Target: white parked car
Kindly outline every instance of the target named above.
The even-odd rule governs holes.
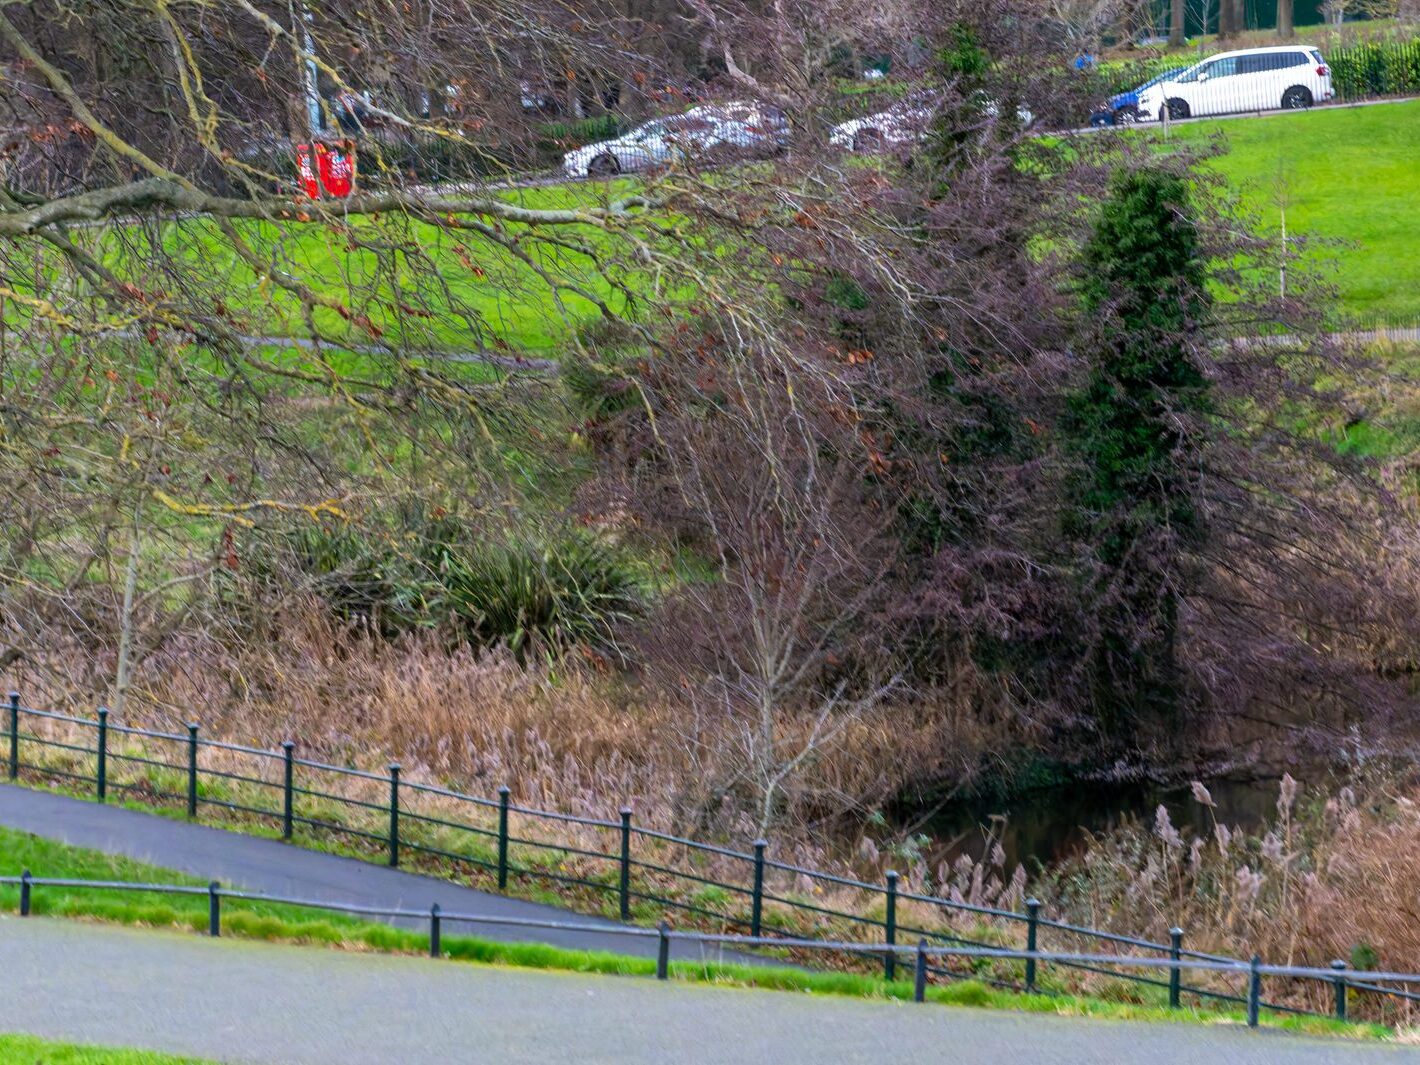
[[[1241,50],[1217,54],[1187,69],[1183,73],[1144,90],[1139,94],[1138,119],[1147,120],[1179,119],[1239,112],[1307,108],[1334,98],[1330,71],[1321,53],[1314,47],[1298,45]]]
[[[832,129],[829,140],[831,145],[854,152],[871,153],[917,144],[925,135],[935,110],[935,100],[929,96],[915,96],[903,100],[884,111],[841,123]]]
[[[829,138],[831,144],[842,149],[863,153],[880,152],[899,147],[916,145],[924,138],[937,108],[937,99],[930,93],[907,98],[885,111],[845,122],[834,127]],[[1033,124],[1034,116],[1028,108],[1021,106],[1017,108],[1017,117],[1023,127]],[[999,114],[999,104],[993,100],[986,100],[982,111],[987,118],[995,119]]]
[[[719,125],[721,138],[734,147],[754,152],[773,151],[787,146],[790,132],[788,120],[779,108],[746,101],[731,101],[699,105],[679,117],[684,121],[706,120]]]
[[[563,160],[564,171],[571,177],[602,177],[704,158],[720,153],[736,155],[771,151],[787,142],[787,125],[782,115],[754,104],[731,102],[698,106],[683,114],[650,121],[617,138],[584,146],[566,154]]]

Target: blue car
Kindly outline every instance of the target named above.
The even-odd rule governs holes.
[[[1104,108],[1092,114],[1090,120],[1092,126],[1099,127],[1129,124],[1137,120],[1139,98],[1144,91],[1160,83],[1174,78],[1189,68],[1185,66],[1171,69],[1161,73],[1130,91],[1112,97]]]

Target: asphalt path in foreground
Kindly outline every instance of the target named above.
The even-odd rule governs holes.
[[[954,1065],[1117,1065],[1386,1065],[1420,1060],[1414,1048],[1376,1043],[1316,1039],[1231,1024],[1121,1022],[654,981],[650,978],[575,975],[275,944],[218,940],[178,933],[9,916],[0,919],[0,1031],[19,1031],[53,1039],[130,1046],[237,1062],[289,1065],[387,1065],[404,1062],[611,1065],[806,1065],[950,1062]]]
[[[314,851],[278,841],[7,784],[0,786],[0,824],[72,845],[126,857],[255,892],[340,904],[426,911],[436,902],[443,911],[519,919],[594,925],[606,931],[532,928],[492,924],[445,923],[445,934],[469,934],[489,939],[544,943],[559,947],[655,957],[657,938],[617,934],[618,923],[535,902],[511,898],[369,862]],[[726,951],[718,945],[672,940],[671,957],[759,963],[758,957]],[[12,867],[0,851],[0,875],[18,875],[22,870]],[[30,870],[35,877],[61,875],[37,868]],[[425,928],[428,922],[395,921]]]

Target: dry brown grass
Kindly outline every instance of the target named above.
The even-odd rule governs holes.
[[[189,717],[202,720],[205,735],[272,749],[287,735],[301,738],[301,755],[380,771],[392,756],[405,764],[405,779],[490,797],[506,781],[521,805],[607,818],[629,802],[639,825],[748,847],[748,820],[732,794],[737,748],[732,730],[665,695],[653,697],[586,663],[524,669],[498,656],[449,651],[432,638],[382,644],[333,628],[311,613],[282,628],[281,639],[230,658],[176,646],[150,658],[124,722],[178,732]],[[855,808],[942,767],[939,754],[901,755],[950,749],[953,725],[941,715],[899,708],[854,721],[810,763],[794,794],[797,806],[770,853],[780,860],[880,882],[886,867],[904,869],[903,890],[1017,911],[1029,892],[1045,899],[1047,916],[1165,942],[1171,926],[1185,927],[1189,948],[1320,967],[1339,957],[1357,966],[1420,970],[1420,793],[1388,783],[1326,797],[1286,784],[1271,823],[1249,833],[1220,823],[1199,839],[1181,834],[1162,812],[1153,822],[1095,839],[1077,859],[1028,885],[1020,870],[1004,868],[999,850],[983,864],[964,859],[929,869],[919,856],[885,852],[853,834],[815,829],[815,810]],[[766,886],[774,894],[851,914],[882,918],[882,895],[772,870]],[[989,942],[1020,943],[1022,928],[903,899],[899,922]],[[97,700],[77,694],[83,669],[39,675],[32,666],[14,677],[31,703],[80,714]],[[743,885],[748,878],[744,863],[685,852],[671,844],[638,843],[638,857]],[[765,917],[794,934],[875,936],[872,928],[771,903]],[[550,843],[613,852],[616,842],[604,828],[519,821],[513,831]],[[608,866],[571,854],[514,848],[514,862],[612,883]],[[408,798],[408,811],[493,827],[493,812],[424,793]],[[1330,1006],[1325,986],[1274,982],[1268,997],[1324,1011]],[[1049,977],[1059,987],[1135,996],[1138,989],[1114,979],[1061,971]],[[204,749],[202,768],[246,772],[277,783],[278,762],[255,768],[249,758]],[[375,805],[386,799],[381,782],[333,777],[318,786]],[[381,813],[341,811],[313,801],[309,813],[381,834]],[[649,872],[637,874],[639,888],[694,903],[686,884]],[[1413,1023],[1409,1012],[1358,994],[1357,1012],[1396,1023]],[[1099,949],[1099,943],[1051,931],[1041,941],[1045,949]],[[431,871],[486,881],[488,870],[429,859]],[[607,892],[573,889],[564,896],[592,909],[611,905]],[[92,733],[36,722],[34,728],[82,746]],[[745,899],[731,894],[714,905],[740,914]],[[117,779],[140,779],[119,760],[110,764]],[[469,838],[446,843],[435,832],[426,843],[463,849]],[[707,923],[680,911],[668,912],[675,923]],[[100,672],[102,665],[72,657],[69,665]],[[1194,978],[1236,992],[1236,981]],[[514,886],[521,891],[541,890],[534,878]],[[810,727],[790,717],[785,730]]]
[[[490,797],[506,782],[520,805],[611,819],[622,804],[634,807],[637,825],[748,848],[752,823],[737,788],[743,754],[733,722],[718,719],[671,692],[656,691],[581,660],[524,668],[504,657],[449,649],[434,635],[383,643],[335,626],[314,609],[279,618],[270,638],[232,652],[215,642],[174,637],[145,659],[122,723],[179,732],[194,718],[207,736],[272,749],[288,736],[299,740],[301,756],[380,771],[392,757],[404,763],[406,779]],[[1270,962],[1327,965],[1334,957],[1372,966],[1420,970],[1420,793],[1387,784],[1325,798],[1299,788],[1280,797],[1274,822],[1252,833],[1218,824],[1201,839],[1182,836],[1166,819],[1096,839],[1077,860],[1028,885],[1019,871],[963,859],[931,869],[917,856],[881,851],[859,835],[865,814],[906,786],[951,774],[947,753],[966,761],[986,743],[944,699],[933,708],[896,706],[852,720],[803,768],[770,853],[780,860],[879,882],[886,867],[904,870],[903,889],[1017,911],[1028,891],[1046,900],[1046,913],[1083,924],[1164,941],[1174,924],[1186,928],[1189,947],[1244,957],[1258,951]],[[82,715],[101,700],[110,662],[57,639],[48,659],[17,662],[5,679],[24,692],[28,704]],[[789,873],[771,873],[770,891],[853,914],[881,916],[881,894],[843,889]],[[904,900],[901,921],[999,942],[1018,941],[1019,926],[984,927],[975,918]],[[665,848],[644,857],[743,884],[746,869]],[[612,851],[604,829],[540,824],[535,835],[547,842]],[[487,823],[488,812],[422,795],[410,810]],[[377,781],[324,782],[344,795],[379,804],[385,799]],[[770,907],[789,927],[805,933],[843,932],[830,918],[813,927],[783,907]],[[575,875],[602,876],[606,869],[558,854],[556,867]],[[217,751],[203,751],[203,768],[254,771]],[[1324,987],[1274,991],[1323,1010]],[[786,744],[813,725],[787,714],[782,725]],[[1096,947],[1057,935],[1047,948]],[[54,735],[80,742],[89,738],[61,727]],[[275,783],[274,762],[258,773]]]
[[[1356,968],[1420,972],[1420,809],[1415,788],[1378,781],[1360,791],[1346,786],[1327,796],[1283,777],[1274,818],[1251,832],[1217,822],[1205,835],[1194,837],[1178,832],[1161,806],[1151,822],[1094,839],[1079,858],[1052,872],[1037,888],[1074,922],[1165,941],[1172,926],[1185,928],[1187,947],[1245,958],[1257,952],[1269,963],[1324,967],[1337,958]],[[1329,989],[1319,984],[1278,982],[1267,991],[1278,998],[1324,1011],[1330,1006]],[[1415,1023],[1412,1008],[1366,994],[1360,1008],[1391,1022]],[[1212,804],[1206,789],[1195,784],[1196,802]]]
[[[747,845],[755,833],[746,812],[743,736],[738,722],[718,717],[675,690],[658,690],[608,670],[590,657],[523,667],[506,655],[451,648],[434,632],[386,642],[342,628],[314,605],[288,612],[271,624],[266,638],[225,644],[212,639],[174,636],[141,663],[122,723],[181,733],[189,720],[200,721],[205,736],[266,748],[294,738],[301,756],[381,771],[391,758],[404,764],[406,777],[489,797],[506,783],[516,804],[607,818],[630,804],[644,826]],[[882,709],[847,720],[805,763],[787,793],[776,841],[794,861],[818,856],[824,821],[857,819],[909,785],[941,773],[945,751],[963,758],[974,745],[960,721],[925,705]],[[56,633],[43,658],[32,657],[13,666],[4,682],[22,691],[27,705],[83,715],[103,701],[111,675],[107,655]],[[784,746],[791,748],[814,728],[813,719],[788,712],[781,722]]]

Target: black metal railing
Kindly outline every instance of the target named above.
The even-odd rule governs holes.
[[[1239,975],[1244,961],[1184,948],[1184,930],[1174,929],[1167,944],[1044,918],[1039,901],[1030,898],[1021,912],[907,891],[894,871],[874,883],[776,860],[767,840],[756,840],[747,852],[636,826],[631,808],[620,808],[615,821],[515,805],[506,785],[491,799],[408,779],[394,761],[383,774],[301,758],[289,738],[271,750],[206,738],[195,721],[181,734],[122,726],[101,708],[92,719],[29,708],[12,692],[6,709],[7,775],[13,781],[63,784],[103,802],[113,795],[182,807],[196,821],[206,810],[277,826],[286,841],[301,831],[345,836],[393,867],[416,854],[447,873],[481,873],[485,886],[507,893],[513,883],[552,885],[573,906],[599,902],[626,922],[682,914],[694,922],[738,929],[753,942],[797,950],[805,943],[845,942],[844,931],[881,938],[884,976],[894,978],[907,939],[929,943],[928,976],[943,980],[971,979],[1026,992],[1052,993],[1041,981],[1041,962],[1080,973],[1102,973],[1163,991],[1174,1008],[1184,999],[1245,1003],[1250,992],[1186,983],[1181,974],[1190,968]],[[1117,972],[1116,962],[1141,956],[1177,962],[1164,980],[1146,973]],[[1397,1002],[1415,999],[1407,992],[1348,976],[1350,988]],[[1045,938],[1132,954],[1044,950]],[[1281,1012],[1302,1012],[1290,1004],[1261,1000],[1260,1008]],[[539,837],[539,826],[557,825],[563,838]]]
[[[1258,1027],[1262,1009],[1270,1008],[1261,996],[1264,977],[1317,982],[1330,991],[1337,1019],[1348,1019],[1348,990],[1378,991],[1416,1002],[1418,993],[1380,986],[1380,980],[1412,986],[1420,983],[1420,974],[1376,971],[1347,971],[1342,961],[1325,968],[1265,965],[1257,955],[1246,961],[1173,949],[1167,957],[1122,956],[1113,954],[936,944],[921,936],[912,946],[891,941],[865,942],[770,937],[673,929],[663,920],[654,928],[545,920],[445,910],[436,903],[424,910],[358,905],[229,889],[213,879],[206,886],[36,877],[27,869],[18,876],[0,876],[0,884],[19,887],[19,916],[32,915],[36,890],[41,887],[71,890],[122,891],[206,897],[208,901],[207,934],[221,937],[224,899],[310,909],[356,916],[427,922],[429,955],[443,957],[443,925],[450,923],[568,932],[585,932],[657,940],[655,977],[665,981],[670,975],[670,944],[674,941],[742,948],[768,947],[881,956],[890,974],[898,962],[911,969],[914,1002],[924,1002],[935,958],[986,959],[1021,961],[1029,972],[1046,963],[1086,969],[1101,968],[1120,976],[1119,970],[1166,971],[1167,980],[1135,975],[1131,977],[1174,989],[1181,987],[1183,972],[1227,973],[1246,978],[1247,992],[1242,996],[1219,996],[1245,1006],[1248,1027]],[[694,962],[696,969],[715,963]],[[1143,946],[1154,945],[1117,937]],[[1056,922],[1040,923],[1069,928]]]

